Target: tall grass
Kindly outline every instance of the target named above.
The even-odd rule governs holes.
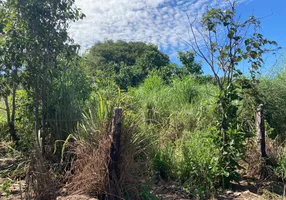
[[[211,104],[213,103],[216,92],[216,88],[212,84],[201,85],[196,82],[194,78],[187,77],[182,80],[176,78],[171,85],[165,85],[163,81],[160,77],[154,75],[146,79],[143,85],[138,88],[128,90],[131,97],[134,103],[134,109],[145,118],[145,121],[151,123],[168,125],[169,128],[182,126],[188,130],[193,130],[200,127],[204,129],[204,122],[209,120],[207,119],[211,117],[209,110]]]
[[[3,140],[8,140],[8,131],[7,116],[5,110],[3,110],[5,107],[4,101],[1,97],[0,99],[0,109],[1,107],[0,112],[0,138]]]
[[[150,155],[152,165],[153,173],[158,178],[166,180],[173,180],[180,181],[186,190],[194,196],[201,198],[208,198],[214,191],[217,183],[219,172],[218,159],[219,161],[219,153],[214,144],[210,136],[209,127],[213,124],[212,115],[212,109],[217,91],[215,86],[211,84],[201,84],[192,77],[186,77],[182,79],[174,79],[172,83],[167,86],[164,82],[158,75],[152,75],[138,88],[129,89],[129,94],[134,103],[131,108],[141,117],[141,123],[140,128],[149,138],[153,146]]]
[[[109,158],[101,158],[98,153],[102,148],[102,144],[109,144],[105,135],[110,129],[110,121],[113,106],[121,106],[124,110],[124,130],[122,159],[131,166],[121,165],[127,179],[122,180],[121,185],[128,183],[128,187],[121,187],[124,195],[133,193],[140,194],[137,187],[129,187],[131,182],[141,185],[133,180],[147,179],[151,177],[161,180],[174,180],[180,182],[183,189],[193,197],[206,199],[214,195],[221,186],[221,177],[225,171],[220,162],[222,156],[221,151],[217,146],[217,141],[213,140],[212,129],[216,122],[213,115],[218,91],[215,85],[200,81],[192,77],[185,77],[181,79],[175,79],[170,83],[166,84],[158,75],[152,74],[141,85],[135,88],[128,88],[128,93],[122,93],[113,85],[98,90],[93,94],[83,120],[76,133],[80,142],[89,142],[85,145],[79,145],[80,149],[79,154],[85,155],[87,151],[91,157],[86,156],[83,163],[91,163],[99,158],[107,163]],[[272,114],[269,119],[281,122],[279,126],[272,122],[278,133],[283,133],[284,119],[284,111],[280,111],[274,115],[270,111],[285,105],[284,97],[285,77],[281,75],[274,80],[270,79],[262,79],[260,89],[264,91],[268,114]],[[239,105],[239,111],[238,119],[243,127],[243,132],[233,131],[231,134],[241,137],[248,132],[250,138],[253,134],[254,128],[254,99],[245,92],[243,101]],[[89,164],[83,164],[81,169]],[[140,169],[150,169],[144,172]],[[97,166],[101,162],[93,163]],[[274,95],[269,95],[272,90]],[[103,155],[108,155],[105,150]],[[135,191],[129,188],[137,188]]]
[[[273,134],[270,136],[274,139],[277,135],[279,137],[281,141],[285,140],[286,138],[286,69],[279,71],[276,76],[271,78],[265,77],[261,79],[260,89],[260,93],[262,93],[264,98],[265,106],[265,115],[268,122],[272,128],[274,128]]]
[[[0,123],[5,122],[6,122],[6,114],[4,110],[2,109],[0,109]],[[5,106],[4,102],[2,98],[0,98],[0,108],[5,108]]]

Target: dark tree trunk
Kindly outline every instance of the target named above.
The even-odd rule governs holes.
[[[13,142],[15,142],[16,146],[18,146],[18,143],[19,139],[17,135],[17,133],[15,127],[15,94],[13,91],[13,98],[12,96],[13,101],[12,106],[13,106],[12,113],[12,117],[11,114],[10,108],[8,100],[8,96],[5,96],[4,99],[6,110],[7,119],[7,123],[9,128],[9,133],[11,137]]]
[[[19,143],[19,138],[17,134],[16,127],[15,129],[15,124],[11,121],[9,124],[9,132],[13,141],[13,143],[14,141],[17,147]]]
[[[115,108],[114,110],[114,114],[112,122],[112,129],[111,134],[112,142],[110,152],[110,161],[108,167],[109,182],[107,183],[106,190],[107,194],[102,194],[98,196],[99,199],[104,200],[117,200],[121,199],[120,196],[120,192],[117,187],[119,187],[118,182],[120,179],[119,158],[120,160],[120,139],[122,123],[122,108]]]
[[[12,96],[12,107],[11,120],[9,124],[9,128],[10,134],[13,139],[13,140],[16,144],[16,146],[18,146],[18,142],[19,140],[15,126],[16,107],[16,96],[17,84],[15,83],[13,83]],[[17,76],[17,68],[15,71],[15,75]]]
[[[120,140],[122,121],[122,108],[115,108],[114,111],[114,116],[112,124],[112,136],[113,140],[111,150],[110,157],[111,155],[111,164],[109,167],[109,172],[114,171],[117,179],[119,180],[120,174],[119,170],[119,166],[120,148]]]

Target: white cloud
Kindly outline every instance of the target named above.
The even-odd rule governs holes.
[[[78,43],[81,45],[83,50],[87,49],[97,42],[107,39],[131,41],[141,41],[156,43],[162,51],[167,51],[171,54],[175,51],[187,48],[185,42],[180,39],[180,37],[190,39],[188,32],[189,29],[187,15],[194,17],[200,16],[208,6],[212,7],[217,6],[224,7],[226,1],[222,0],[76,0],[76,6],[82,9],[83,12],[87,17],[71,25],[70,32],[71,37]],[[249,0],[240,0],[244,2]]]

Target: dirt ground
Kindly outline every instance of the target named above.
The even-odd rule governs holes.
[[[282,196],[278,193],[273,192],[275,189],[281,192],[283,188],[280,183],[274,186],[269,185],[267,190],[266,184],[263,189],[257,187],[254,182],[251,183],[244,180],[241,183],[241,185],[236,185],[233,190],[226,191],[223,193],[212,199],[215,200],[266,200],[270,199],[277,200],[282,200]],[[168,183],[161,183],[154,186],[152,193],[156,195],[158,199],[167,200],[181,200],[194,199],[196,198],[191,198],[187,195],[182,192],[176,184]],[[9,187],[6,192],[2,190],[3,186],[9,179],[7,178],[0,178],[0,200],[25,200],[24,190],[25,186],[25,181],[14,181]],[[58,197],[57,200],[97,200],[91,197],[80,195],[75,196],[63,197]],[[273,189],[271,192],[268,189]]]
[[[242,181],[238,184],[234,184],[232,190],[226,191],[215,197],[211,199],[216,200],[266,200],[270,199],[277,200],[282,200],[283,188],[283,184],[279,182],[268,182],[266,181],[262,182],[257,180],[244,177]],[[13,157],[8,151],[7,145],[5,145],[0,142],[0,200],[25,200],[25,193],[24,193],[26,185],[24,180],[13,180],[8,177],[3,177],[3,172],[18,161],[17,157]],[[151,192],[159,199],[166,200],[181,200],[194,199],[189,196],[180,189],[180,186],[173,182],[165,182],[161,181],[157,184],[153,184]],[[57,200],[95,200],[97,199],[86,196],[78,195],[77,196],[61,197],[57,197]]]

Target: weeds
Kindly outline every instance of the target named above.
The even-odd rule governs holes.
[[[12,194],[11,193],[10,187],[14,184],[14,181],[10,179],[8,179],[8,180],[3,183],[2,182],[1,189],[5,195],[5,197],[7,197]]]

